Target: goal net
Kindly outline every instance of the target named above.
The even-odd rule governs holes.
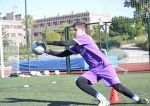
[[[0,58],[1,62],[0,67],[1,77],[5,77],[5,75],[8,76],[11,74],[9,73],[19,73],[19,44],[17,44],[17,36],[10,33],[3,33],[2,26],[1,24],[0,26]],[[12,65],[15,65],[15,69],[12,69]],[[11,38],[13,35],[13,39]]]

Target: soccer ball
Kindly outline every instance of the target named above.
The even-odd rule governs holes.
[[[49,71],[47,69],[45,72],[44,70],[44,75],[49,75]]]
[[[35,40],[32,44],[32,49],[34,54],[35,53],[37,55],[41,55],[46,51],[46,47],[45,43],[39,43],[36,41]]]
[[[36,71],[36,76],[41,76],[41,73],[38,71]]]
[[[60,74],[59,70],[55,70],[55,75],[60,75]]]
[[[29,73],[33,76],[37,75],[36,74],[36,71],[32,71]]]
[[[45,51],[45,49],[41,46],[37,46],[33,48],[33,52],[38,55],[42,55]]]

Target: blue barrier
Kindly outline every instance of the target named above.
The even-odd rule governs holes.
[[[54,58],[45,59],[41,59],[31,60],[30,61],[26,60],[20,60],[19,63],[18,67],[20,72],[27,71],[29,71],[29,63],[30,65],[30,71],[42,71],[47,70],[51,71],[56,70],[66,70],[66,58],[61,58],[55,57],[57,58],[52,57]],[[78,70],[83,69],[81,70],[86,70],[88,69],[88,65],[87,64],[81,56],[71,56],[70,59],[71,70]],[[17,64],[16,62],[13,62],[12,67],[13,71],[18,70],[16,69]]]
[[[47,70],[51,71],[56,70],[66,70],[66,58],[64,57],[65,58],[53,57],[48,57],[50,58],[45,57],[45,59],[43,56],[43,60],[41,57],[41,59],[31,60],[30,61],[26,60],[20,60],[18,65],[18,62],[13,62],[12,64],[12,68],[13,72],[18,71],[16,72],[20,71],[18,72],[24,72],[29,71],[29,63],[30,65],[30,71],[42,71]],[[80,55],[73,55],[75,56],[70,56],[70,62],[71,70],[88,70],[89,68],[88,64],[85,61]],[[108,55],[106,50],[104,48],[103,50],[105,55],[106,55],[110,62],[114,67],[118,67],[118,56],[111,54]]]

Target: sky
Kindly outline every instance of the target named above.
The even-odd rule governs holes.
[[[90,12],[104,13],[109,14],[112,16],[122,16],[133,17],[133,13],[134,9],[130,8],[124,7],[124,0],[26,0],[27,4],[27,14],[28,14],[32,15],[34,19],[40,19],[46,17],[51,17],[59,15],[71,14],[71,12],[76,13],[89,11]],[[0,11],[1,15],[0,16],[3,16],[10,12],[14,12],[17,14],[25,14],[25,0],[0,0]]]

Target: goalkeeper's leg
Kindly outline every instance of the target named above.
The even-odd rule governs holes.
[[[76,81],[76,85],[82,90],[88,94],[96,98],[99,102],[104,104],[104,106],[108,106],[109,104],[109,103],[103,95],[95,90],[91,85],[90,81],[87,79],[83,77],[79,77]]]
[[[113,87],[119,92],[130,98],[135,101],[137,102],[135,103],[145,104],[149,104],[150,101],[147,99],[140,98],[140,97],[127,88],[122,85],[123,84],[117,83],[119,84],[115,84],[111,86]]]

